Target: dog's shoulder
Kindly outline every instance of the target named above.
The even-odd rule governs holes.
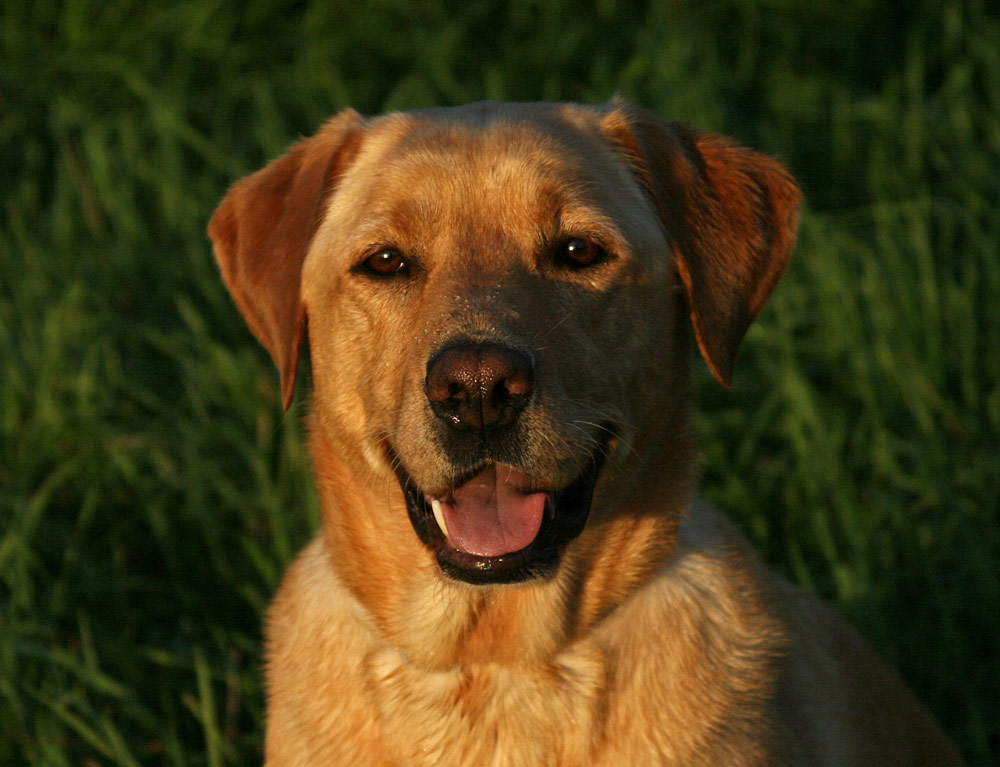
[[[678,552],[662,575],[676,589],[699,596],[700,615],[713,621],[716,638],[728,636],[737,657],[748,657],[733,629],[741,626],[761,631],[774,662],[768,666],[770,721],[780,724],[770,735],[776,762],[848,765],[897,764],[960,765],[961,760],[934,720],[893,669],[882,660],[863,637],[826,603],[762,565],[735,525],[705,502],[695,502],[682,522]],[[759,683],[762,677],[749,677]]]

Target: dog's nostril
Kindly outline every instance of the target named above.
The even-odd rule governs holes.
[[[496,388],[497,396],[506,399],[511,399],[531,394],[533,383],[530,371],[515,371],[515,373],[501,380]]]
[[[519,413],[527,404],[533,391],[534,375],[532,362],[525,353],[499,344],[467,343],[447,347],[429,362],[425,385],[426,395],[436,414],[458,429],[481,430],[506,425],[513,422]]]

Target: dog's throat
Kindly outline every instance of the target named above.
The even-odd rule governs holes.
[[[549,500],[548,493],[534,491],[529,477],[509,466],[492,464],[443,498],[425,497],[434,510],[436,520],[447,538],[447,542],[457,551],[483,557],[497,557],[526,548],[537,537]]]

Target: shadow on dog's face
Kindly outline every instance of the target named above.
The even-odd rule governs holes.
[[[328,427],[365,443],[371,468],[393,467],[415,532],[448,577],[472,583],[512,583],[551,575],[566,544],[583,531],[597,482],[630,447],[639,423],[650,419],[649,379],[669,380],[675,279],[670,252],[651,201],[609,142],[564,124],[559,130],[501,120],[485,124],[437,115],[393,118],[373,127],[338,187],[306,263],[304,281],[320,411],[348,415]]]

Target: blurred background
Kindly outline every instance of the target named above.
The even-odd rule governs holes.
[[[316,525],[317,512],[303,447],[304,386],[288,415],[281,412],[276,373],[223,290],[203,228],[227,187],[348,104],[366,113],[486,99],[603,101],[617,92],[666,117],[729,135],[781,158],[802,182],[807,198],[797,255],[742,350],[732,391],[721,390],[696,359],[703,493],[735,517],[774,567],[837,605],[931,706],[973,766],[1000,760],[1000,15],[986,0],[649,2],[562,0],[288,1],[5,0],[0,15],[0,765],[227,765],[259,762],[262,737],[261,619],[283,570]]]

